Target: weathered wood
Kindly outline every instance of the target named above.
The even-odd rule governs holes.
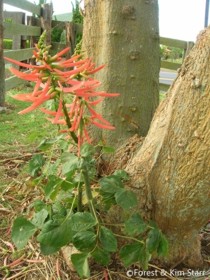
[[[53,7],[52,9],[52,4],[44,4],[43,9],[42,18],[41,16],[41,21],[42,29],[46,31],[46,44],[49,45],[51,44],[51,29],[52,15]]]
[[[8,11],[10,12],[4,11],[3,14],[4,22],[7,22],[9,24],[13,23],[14,24],[24,24],[25,20],[25,13],[21,12],[16,12]],[[15,32],[14,36],[12,33],[9,37],[7,34],[7,38],[9,39],[12,39],[12,49],[20,49],[21,47],[21,35],[17,35]]]
[[[4,52],[4,56],[10,58],[20,61],[28,59],[32,57],[32,53],[34,49],[35,48],[29,48],[25,49],[11,50],[5,50]],[[10,63],[8,62],[6,61],[6,63]]]
[[[65,22],[62,21],[52,20],[51,25],[52,28],[56,28],[54,27],[64,29],[65,27]]]
[[[17,76],[13,76],[5,80],[5,90],[7,91],[13,88],[15,88],[15,87],[20,85],[21,84],[26,83],[27,82],[23,80],[16,77]]]
[[[37,26],[41,27],[41,21],[40,19],[33,16],[27,16],[27,25],[32,26]],[[38,41],[38,37],[31,35],[30,38],[30,47],[33,48],[37,42]]]
[[[70,22],[66,22],[66,45],[71,48],[70,49],[69,56],[72,56],[74,52],[74,50],[76,46],[76,31],[75,24],[74,24]]]
[[[3,0],[3,3],[8,4],[15,7],[25,10],[37,15],[41,15],[41,11],[40,6],[34,4],[28,1],[24,0]]]
[[[161,60],[161,68],[171,69],[172,70],[176,70],[180,68],[182,64],[178,63],[175,63],[163,60],[162,62]]]
[[[160,44],[173,47],[181,48],[183,49],[187,49],[187,42],[185,41],[173,39],[164,37],[160,37]]]
[[[6,21],[3,25],[5,29],[4,32],[4,38],[10,37],[12,35],[17,35],[34,36],[40,36],[41,32],[41,28],[39,27],[33,26],[29,26],[21,24],[11,23],[6,23]]]
[[[3,54],[3,40],[4,36],[3,31],[4,31],[3,26],[3,2],[4,1],[0,0],[0,106],[3,107],[4,107],[5,99],[5,68]]]

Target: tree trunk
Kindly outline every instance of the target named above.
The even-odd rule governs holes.
[[[3,50],[3,2],[4,1],[0,0],[0,107],[4,107],[5,103],[5,69],[4,65]]]
[[[166,261],[173,265],[177,263],[182,262],[191,266],[196,266],[202,263],[200,248],[200,243],[198,236],[199,231],[210,218],[210,191],[209,187],[210,179],[210,87],[210,27],[202,32],[201,32],[194,47],[186,58],[180,70],[178,77],[169,90],[167,97],[160,105],[156,112],[147,136],[143,144],[136,154],[128,163],[126,169],[131,177],[131,186],[135,191],[139,199],[139,210],[145,217],[154,219],[169,239],[170,251]]]
[[[119,98],[105,100],[100,110],[103,115],[116,127],[116,131],[94,131],[95,138],[100,139],[102,138],[106,144],[118,146],[125,140],[136,133],[145,136],[147,133],[155,110],[159,101],[159,90],[158,86],[159,82],[160,55],[159,48],[158,11],[158,1],[148,0],[103,0],[99,1],[93,0],[85,0],[85,11],[83,37],[83,48],[87,56],[93,58],[97,66],[105,64],[105,68],[96,74],[96,78],[100,80],[102,84],[102,89],[108,92],[117,92],[121,94]]]

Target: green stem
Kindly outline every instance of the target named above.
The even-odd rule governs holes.
[[[115,236],[121,238],[132,240],[140,243],[145,244],[144,241],[138,240],[138,239],[133,237],[127,236],[116,234],[114,233]]]
[[[85,164],[84,163],[82,169],[82,173],[84,180],[85,186],[85,190],[88,202],[89,208],[91,212],[96,219],[98,222],[98,220],[95,209],[93,203],[93,198],[91,188],[90,180],[87,168]]]
[[[82,212],[82,186],[79,186],[78,189],[78,197],[77,210],[78,212]]]
[[[62,104],[64,114],[65,116],[66,122],[69,129],[72,127],[70,119],[68,113],[65,102],[64,100]],[[78,143],[78,139],[75,133],[71,131],[70,130],[70,134],[75,143]]]
[[[77,210],[78,212],[82,212],[82,193],[83,193],[81,181],[81,175],[82,175],[80,172],[80,179],[78,185],[78,195]]]

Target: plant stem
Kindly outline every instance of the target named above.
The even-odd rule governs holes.
[[[128,236],[121,235],[117,234],[114,233],[115,236],[121,238],[132,240],[140,243],[145,244],[145,242],[140,240],[139,239]]]
[[[93,198],[91,188],[90,180],[87,168],[85,164],[83,164],[82,169],[82,174],[84,179],[85,187],[86,194],[89,206],[89,208],[91,212],[96,219],[98,222],[98,220],[95,210],[93,203]]]
[[[82,180],[79,180],[78,187],[78,195],[77,210],[78,212],[82,212],[82,193],[83,193],[81,181]],[[82,175],[80,172],[80,179],[81,179],[81,175]]]
[[[69,129],[72,127],[71,124],[70,120],[66,106],[65,101],[63,101],[62,104],[63,111],[65,116],[66,122],[67,125]],[[78,139],[75,133],[71,131],[70,132],[70,134],[75,143],[78,143]]]

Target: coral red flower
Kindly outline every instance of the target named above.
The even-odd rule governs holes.
[[[102,69],[104,65],[100,66],[96,68],[94,63],[89,58],[83,59],[79,56],[73,56],[69,59],[66,60],[61,57],[69,51],[68,47],[51,57],[49,53],[49,48],[42,43],[38,43],[34,52],[34,56],[39,64],[40,65],[32,65],[20,62],[9,58],[4,58],[8,61],[22,67],[29,69],[26,73],[13,68],[10,69],[12,73],[22,79],[36,83],[33,92],[24,94],[18,94],[13,97],[16,99],[32,103],[29,107],[18,113],[23,114],[27,113],[38,108],[44,113],[50,117],[46,118],[54,124],[64,125],[68,128],[60,130],[62,132],[74,134],[74,140],[77,139],[78,145],[78,150],[80,150],[80,146],[86,141],[90,143],[91,139],[88,133],[87,126],[94,125],[101,129],[109,129],[113,131],[114,127],[98,113],[93,108],[100,103],[107,97],[114,97],[120,95],[117,93],[107,93],[103,91],[95,91],[101,85],[98,80],[93,79],[90,75]],[[54,100],[57,109],[55,111],[45,108],[44,104],[51,99]]]

